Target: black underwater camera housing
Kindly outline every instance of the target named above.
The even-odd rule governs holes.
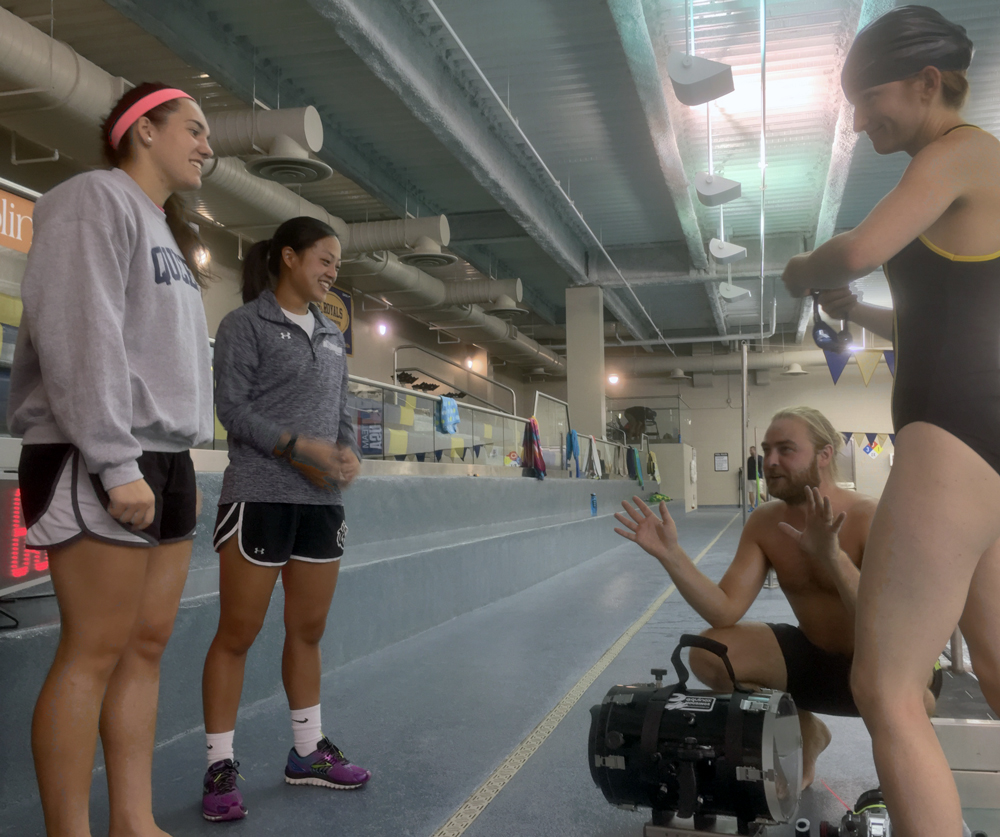
[[[671,658],[679,682],[663,686],[664,669],[653,669],[654,683],[612,686],[600,705],[593,706],[588,753],[591,776],[611,804],[627,809],[652,808],[652,822],[646,826],[645,837],[673,837],[676,833],[734,833],[716,823],[717,817],[736,818],[736,832],[748,836],[767,824],[788,822],[795,812],[799,800],[803,770],[801,728],[793,699],[784,692],[766,690],[754,692],[738,684],[725,645],[701,636],[683,635]],[[687,688],[689,674],[680,656],[685,646],[703,649],[720,656],[733,683],[734,693],[724,694]],[[695,831],[670,827],[675,818],[693,818]]]

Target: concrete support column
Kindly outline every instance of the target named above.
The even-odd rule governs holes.
[[[588,286],[566,289],[566,312],[568,400],[572,427],[581,433],[599,438],[604,438],[606,424],[605,401],[604,322],[604,304],[602,287]]]

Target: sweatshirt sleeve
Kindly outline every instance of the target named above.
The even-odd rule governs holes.
[[[130,264],[129,250],[118,243],[128,237],[125,229],[115,233],[116,222],[107,220],[79,205],[58,209],[36,233],[22,286],[22,296],[46,394],[55,420],[65,437],[82,452],[89,471],[98,473],[106,490],[143,478],[136,461],[143,451],[132,433],[132,402],[130,373],[123,335],[125,296]]]
[[[219,420],[228,433],[251,445],[264,455],[272,455],[283,431],[282,427],[254,410],[251,395],[259,361],[256,336],[250,323],[240,308],[223,318],[216,335],[214,362],[216,408]]]
[[[346,445],[353,451],[360,462],[363,458],[358,443],[353,420],[348,404],[349,386],[349,373],[345,357],[343,365],[343,373],[341,391],[340,418],[338,432],[338,442]]]

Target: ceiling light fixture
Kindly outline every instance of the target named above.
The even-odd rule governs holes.
[[[618,383],[619,381],[619,376],[615,374],[611,374],[608,379],[610,384],[614,385]]]

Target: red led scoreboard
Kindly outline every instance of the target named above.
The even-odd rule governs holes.
[[[25,547],[26,528],[21,507],[20,495],[17,480],[0,479],[0,595],[37,583],[48,577],[48,554],[44,551],[32,550]]]

